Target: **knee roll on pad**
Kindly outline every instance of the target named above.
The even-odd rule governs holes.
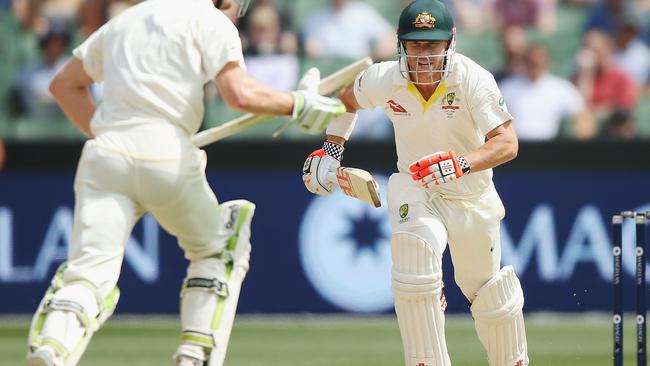
[[[228,232],[227,246],[223,252],[211,257],[197,260],[191,262],[181,292],[181,321],[183,331],[180,344],[174,357],[178,360],[181,355],[203,361],[207,366],[219,366],[223,364],[235,314],[241,285],[249,268],[250,249],[250,226],[255,207],[250,201],[238,200],[222,204],[223,230]]]
[[[87,282],[78,281],[66,283],[62,280],[66,265],[65,261],[57,270],[46,293],[33,317],[28,338],[28,356],[34,353],[39,347],[47,345],[54,349],[61,363],[67,366],[73,366],[77,364],[95,331],[99,329],[112,314],[119,299],[119,290],[116,286],[106,299],[101,297],[94,286]]]
[[[395,298],[395,307],[403,343],[406,366],[415,366],[423,364],[433,366],[447,366],[451,365],[447,349],[444,331],[444,313],[442,299],[442,274],[439,261],[434,255],[430,246],[420,237],[411,233],[403,232],[394,233],[391,241],[393,265],[392,272],[392,286]]]
[[[523,292],[519,281],[512,266],[507,266],[502,269],[490,280],[477,291],[476,297],[470,309],[475,320],[475,326],[480,340],[487,351],[490,366],[517,366],[528,365],[527,344],[522,310],[524,302]]]
[[[226,260],[230,260],[235,267],[240,267],[241,270],[247,271],[249,267],[249,263],[251,247],[250,241],[251,231],[251,224],[256,206],[251,202],[244,200],[236,200],[226,202],[221,205],[222,213],[225,217],[223,225],[223,229],[228,235],[227,245],[222,255]]]

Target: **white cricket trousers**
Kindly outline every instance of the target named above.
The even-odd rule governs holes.
[[[86,142],[79,162],[74,185],[75,199],[74,221],[68,256],[68,266],[64,276],[65,282],[80,280],[87,281],[96,286],[103,298],[115,287],[120,273],[126,242],[134,225],[145,212],[150,212],[164,229],[176,237],[187,258],[193,260],[216,254],[225,248],[226,233],[219,233],[219,211],[218,202],[205,177],[206,156],[204,151],[193,147],[186,136],[179,141],[178,132],[171,133],[154,130],[147,134],[138,133],[127,138],[118,133],[107,133]]]
[[[388,206],[392,232],[403,232],[415,234],[432,247],[434,260],[438,263],[433,267],[442,270],[442,256],[448,243],[450,248],[456,283],[469,301],[473,301],[476,293],[482,286],[496,275],[500,268],[501,253],[500,236],[500,223],[505,213],[504,207],[493,185],[474,197],[461,199],[445,197],[430,193],[423,188],[406,173],[395,173],[389,178],[388,197]]]

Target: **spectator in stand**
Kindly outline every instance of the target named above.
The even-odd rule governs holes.
[[[51,23],[47,32],[40,38],[40,45],[42,57],[37,63],[24,66],[19,72],[11,91],[13,111],[15,115],[27,115],[34,118],[45,119],[64,116],[49,90],[49,85],[56,73],[61,69],[68,59],[67,52],[70,40],[67,28],[63,23]]]
[[[43,34],[47,31],[48,23],[46,19],[40,16],[39,7],[39,1],[21,0],[12,0],[12,11],[13,17],[9,17],[2,20],[5,23],[2,28],[6,32],[4,37],[9,34],[11,42],[0,42],[0,53],[4,56],[11,55],[4,60],[10,62],[9,70],[17,70],[25,64],[34,62],[40,58],[39,47],[39,35]],[[16,77],[12,74],[10,78]]]
[[[108,19],[108,8],[105,1],[101,0],[84,0],[78,9],[79,32],[82,39],[86,39],[91,34],[102,26]]]
[[[80,35],[83,41],[91,34],[98,29],[105,23],[127,8],[139,2],[139,0],[82,0],[78,7],[79,29]]]
[[[486,2],[479,0],[451,0],[447,2],[451,8],[455,20],[457,20],[457,26],[465,32],[472,33],[478,33],[485,30],[492,25],[485,21]],[[406,1],[410,2],[411,0]]]
[[[19,24],[25,29],[37,34],[42,34],[47,31],[48,23],[46,19],[41,15],[40,10],[41,0],[12,0],[12,11]]]
[[[501,34],[501,41],[503,53],[505,61],[502,69],[494,74],[495,80],[499,83],[508,77],[518,75],[524,74],[526,70],[526,55],[528,44],[524,29],[518,26],[508,26]]]
[[[554,32],[556,27],[556,19],[555,15],[556,11],[555,0],[493,0],[490,7],[489,5],[490,15],[497,29],[504,29],[513,25],[526,28],[531,27],[545,34],[550,34]]]
[[[601,138],[614,139],[634,139],[637,135],[637,127],[632,118],[632,114],[628,111],[619,109],[613,112],[606,120],[603,126],[600,136]]]
[[[298,49],[298,38],[294,30],[291,15],[286,9],[277,4],[277,0],[257,0],[252,3],[247,14],[238,20],[238,27],[240,30],[240,35],[245,53],[250,44],[249,36],[250,22],[254,13],[256,8],[272,7],[277,14],[279,26],[280,26],[279,47],[280,53],[297,53]]]
[[[256,6],[250,10],[246,24],[247,46],[244,51],[245,60],[249,73],[258,79],[265,82],[282,91],[289,91],[295,89],[300,67],[298,58],[295,53],[295,44],[290,47],[291,51],[283,49],[283,35],[280,22],[280,15],[276,8],[270,4]]]
[[[585,23],[585,33],[594,30],[600,30],[605,32],[612,36],[616,33],[618,27],[621,20],[631,16],[638,16],[640,22],[639,27],[645,30],[647,21],[641,18],[648,15],[635,1],[617,0],[597,0],[588,11]]]
[[[308,17],[303,26],[305,41],[304,47],[307,56],[316,58],[329,57],[356,59],[366,56],[371,56],[377,60],[384,60],[393,59],[396,52],[397,37],[394,27],[378,13],[376,9],[364,2],[353,0],[331,0],[330,6],[315,13]],[[352,135],[358,140],[382,140],[392,138],[392,127],[387,117],[381,108],[377,108],[373,110],[365,110],[360,112]]]
[[[614,54],[614,58],[616,65],[640,86],[647,85],[650,81],[650,48],[640,39],[639,34],[640,30],[638,21],[632,17],[626,17],[618,25],[615,37],[616,50]]]
[[[371,6],[361,1],[345,0],[330,0],[330,6],[326,8],[316,12],[307,18],[303,26],[305,41],[305,51],[308,57],[334,57],[356,59],[366,56],[373,56],[377,59],[382,60],[391,59],[395,55],[397,42],[395,29]]]
[[[506,79],[499,85],[510,112],[514,118],[514,126],[520,141],[536,141],[551,140],[557,138],[560,132],[561,124],[564,119],[570,119],[574,122],[573,130],[575,138],[584,139],[592,137],[595,133],[595,124],[587,108],[583,98],[575,87],[568,81],[552,74],[548,71],[550,66],[548,50],[543,45],[533,45],[526,54],[526,74],[513,76]]]
[[[46,0],[41,2],[40,10],[40,14],[47,19],[53,19],[61,23],[70,24],[70,25],[76,22],[76,16],[78,8],[83,0]]]
[[[598,119],[604,119],[608,117],[617,109],[630,111],[635,107],[638,97],[638,89],[634,81],[616,66],[613,56],[614,41],[607,33],[593,29],[585,36],[584,45],[577,55],[577,70],[573,78],[575,84]]]

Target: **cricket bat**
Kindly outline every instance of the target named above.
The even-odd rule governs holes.
[[[361,169],[346,167],[337,168],[336,178],[339,186],[344,194],[351,197],[356,198],[371,204],[375,207],[380,207],[381,205],[379,186],[370,173]]]
[[[198,133],[192,137],[192,141],[196,147],[202,147],[237,133],[241,131],[269,121],[277,116],[246,114],[239,117],[212,128],[203,131]],[[359,73],[369,67],[373,62],[371,58],[365,57],[337,71],[321,80],[319,87],[319,93],[322,95],[330,95],[351,83]]]

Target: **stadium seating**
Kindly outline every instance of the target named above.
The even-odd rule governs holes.
[[[63,121],[37,121],[27,118],[14,119],[9,116],[8,91],[19,69],[24,65],[39,59],[38,38],[20,26],[6,10],[0,10],[0,33],[13,36],[0,38],[0,137],[7,139],[25,139],[29,140],[50,139],[74,139],[83,137],[71,124]],[[540,42],[548,47],[552,58],[552,70],[555,74],[565,77],[571,76],[574,66],[574,56],[581,43],[585,12],[583,8],[558,3],[557,31],[549,36],[544,36],[533,30],[527,30],[530,42]],[[465,32],[460,28],[458,38],[459,51],[472,58],[489,70],[497,71],[503,63],[499,34],[495,31],[486,31],[476,34]],[[294,1],[282,0],[278,3],[291,7],[295,27],[298,31],[305,26],[304,21],[312,11],[327,6],[330,0]],[[213,127],[242,114],[229,108],[219,98],[206,101],[206,114],[204,127]],[[650,137],[650,94],[646,92],[642,97],[634,114],[635,119],[639,125],[639,137]],[[341,59],[314,59],[302,58],[301,63],[301,72],[312,66],[318,66],[325,76],[352,61]],[[368,0],[367,2],[376,7],[392,25],[397,23],[396,15],[401,10],[401,1]],[[247,131],[233,138],[239,139],[256,138],[266,138],[287,119],[277,119]],[[302,136],[296,128],[291,128],[283,134],[283,138]]]

